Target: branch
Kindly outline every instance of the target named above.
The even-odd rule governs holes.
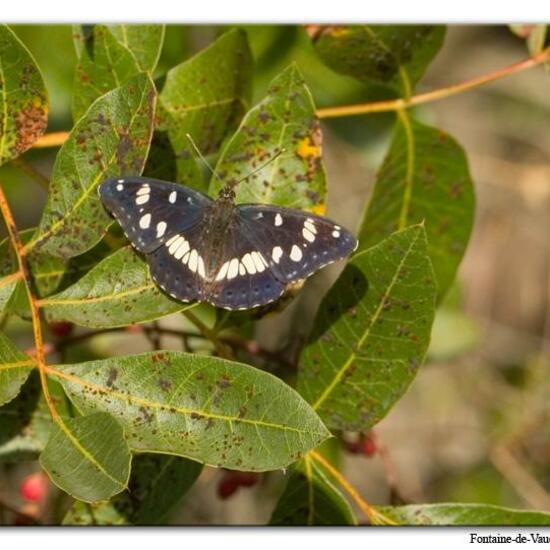
[[[526,70],[550,60],[550,47],[534,56],[493,72],[457,84],[412,96],[407,99],[401,98],[376,102],[343,106],[322,108],[317,110],[317,117],[322,118],[330,118],[359,115],[371,113],[398,111],[422,104],[446,98],[475,88],[488,83]]]
[[[63,424],[59,414],[56,409],[48,387],[46,371],[47,366],[37,300],[32,291],[32,281],[26,258],[23,252],[23,246],[10,208],[4,193],[3,187],[0,183],[0,208],[7,227],[11,242],[13,246],[17,259],[19,271],[22,275],[30,305],[36,352],[36,359],[45,400],[54,421],[59,424]]]
[[[336,468],[326,459],[322,455],[316,451],[310,451],[309,455],[326,469],[332,476],[356,503],[372,525],[396,525],[396,523],[376,510],[363,499],[357,490],[343,475],[340,471]]]

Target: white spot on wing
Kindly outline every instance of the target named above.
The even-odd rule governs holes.
[[[150,192],[150,188],[149,184],[143,184],[136,193],[138,197],[139,196],[143,195],[151,193]]]
[[[197,272],[198,262],[198,254],[196,249],[193,249],[190,253],[188,264],[189,269],[193,272]]]
[[[283,224],[283,220],[281,215],[279,214],[281,213],[277,213],[275,217],[274,224],[276,226],[280,226]]]
[[[315,234],[306,227],[304,223],[304,227],[302,230],[302,234],[305,240],[309,242],[314,242],[315,238]]]
[[[190,247],[188,241],[182,238],[183,242],[181,243],[177,249],[174,254],[174,257],[179,260],[180,259],[189,251]]]
[[[183,237],[179,236],[174,240],[170,239],[169,254],[174,255],[176,251],[181,245],[185,240]]]
[[[149,228],[149,227],[151,220],[151,214],[149,213],[141,217],[139,223],[140,228],[145,229]]]
[[[198,273],[200,277],[205,278],[206,276],[205,269],[205,265],[203,260],[201,256],[199,254],[198,259]]]
[[[301,260],[303,256],[302,251],[297,245],[293,245],[292,249],[291,250],[290,257],[293,261],[297,262]]]
[[[121,184],[124,183],[124,179],[119,179],[118,178],[117,183]]]
[[[253,251],[251,254],[252,259],[253,259],[256,270],[260,273],[264,271],[265,269],[264,261],[260,253]]]
[[[317,229],[315,225],[314,220],[308,217],[304,223],[304,228],[306,229],[315,235],[316,233],[317,235]]]
[[[138,205],[146,204],[149,200],[150,196],[149,194],[145,194],[137,197],[135,202]]]
[[[341,235],[339,230],[336,229],[332,231],[332,236],[335,238],[339,238],[340,236]]]
[[[228,261],[223,264],[218,273],[216,276],[215,280],[218,281],[224,279],[227,274],[230,262]]]
[[[166,222],[162,221],[158,223],[156,227],[156,234],[157,238],[159,238],[163,236],[167,227],[167,226]]]
[[[116,187],[116,188],[118,191],[122,191],[124,187],[121,182],[123,180],[119,180],[119,182]]]
[[[257,270],[256,269],[255,264],[252,258],[250,253],[248,253],[243,256],[242,261],[245,267],[249,274],[255,274]]]
[[[168,248],[175,240],[176,240],[181,236],[178,234],[172,237],[165,243]],[[163,223],[165,222],[160,222]]]
[[[177,192],[176,191],[172,191],[169,196],[169,202],[173,204],[176,202],[177,194]]]
[[[272,253],[272,258],[274,261],[274,262],[278,264],[281,257],[282,257],[283,253],[283,251],[281,247],[279,246],[277,246],[273,248]]]
[[[234,258],[230,261],[227,276],[228,280],[234,278],[238,275],[239,267],[239,260],[236,258]]]
[[[240,263],[239,266],[239,274],[240,276],[244,276],[245,275],[247,271],[243,263]]]

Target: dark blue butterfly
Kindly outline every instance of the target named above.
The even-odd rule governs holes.
[[[206,301],[215,306],[232,310],[253,308],[277,300],[289,285],[307,277],[325,265],[344,258],[357,248],[357,241],[350,232],[327,219],[298,210],[263,204],[235,204],[233,187],[227,185],[216,200],[186,186],[143,177],[111,178],[100,185],[99,194],[104,206],[119,222],[133,246],[146,255],[153,279],[169,295],[180,301]]]

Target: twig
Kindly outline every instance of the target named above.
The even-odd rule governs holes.
[[[344,476],[340,471],[336,468],[325,458],[319,453],[315,451],[310,451],[309,455],[326,469],[331,475],[349,495],[356,503],[372,525],[397,525],[394,521],[379,512],[366,502],[356,489]]]
[[[214,331],[210,329],[194,314],[188,310],[181,312],[189,321],[197,327],[201,334],[213,344],[218,354],[222,357],[228,359],[233,359],[233,353],[231,349],[218,338]]]
[[[511,452],[504,446],[498,446],[491,451],[489,457],[494,466],[522,498],[533,508],[550,511],[550,495]]]
[[[452,85],[421,94],[414,95],[407,99],[401,98],[368,103],[343,106],[322,108],[317,110],[317,117],[322,118],[329,118],[359,115],[373,113],[397,111],[430,102],[446,98],[475,88],[510,75],[518,73],[550,60],[550,49],[547,48],[536,55],[493,72]]]
[[[16,255],[20,273],[22,274],[30,306],[35,343],[36,353],[36,359],[40,377],[42,389],[46,403],[54,421],[59,424],[64,426],[63,422],[59,416],[50,393],[47,381],[46,368],[47,367],[38,306],[36,298],[33,293],[31,276],[23,250],[23,246],[10,208],[5,196],[2,185],[0,183],[0,209],[4,218],[13,247]]]
[[[32,148],[43,148],[56,147],[60,146],[65,142],[69,135],[69,132],[65,131],[59,131],[46,134],[42,136],[33,144]]]

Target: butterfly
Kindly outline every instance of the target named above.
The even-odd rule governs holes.
[[[199,301],[230,310],[243,310],[265,305],[280,298],[289,286],[308,277],[325,265],[344,258],[357,248],[357,240],[349,231],[327,219],[304,211],[265,204],[235,204],[232,185],[225,186],[215,200],[200,192],[184,185],[143,177],[110,178],[99,186],[99,196],[104,206],[122,227],[131,244],[146,257],[152,278],[160,288],[175,299],[184,302]]]

